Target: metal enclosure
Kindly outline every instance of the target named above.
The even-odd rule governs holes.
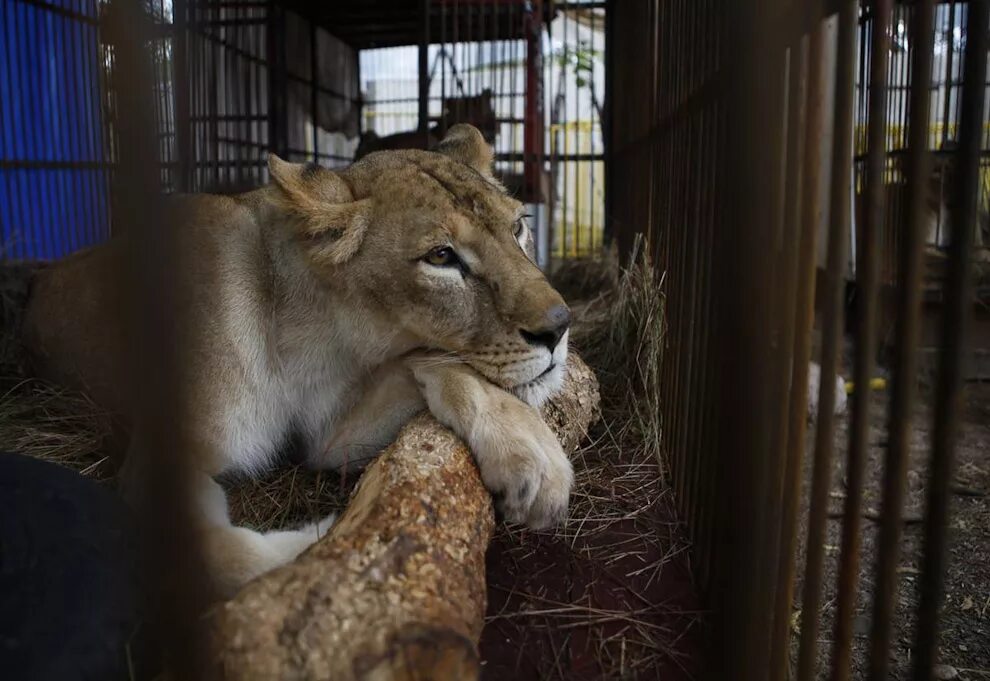
[[[831,2],[654,0],[639,3],[610,2],[608,177],[607,214],[620,251],[629,255],[636,233],[646,233],[668,305],[669,342],[661,412],[678,507],[693,537],[698,579],[712,609],[713,679],[788,679],[793,608],[800,597],[800,641],[794,640],[795,679],[813,679],[829,662],[833,679],[847,679],[859,561],[877,561],[870,641],[870,679],[887,679],[910,427],[916,396],[922,292],[938,289],[941,308],[924,560],[913,666],[915,679],[930,679],[934,662],[954,440],[958,420],[966,326],[975,309],[972,293],[973,242],[983,237],[976,207],[985,203],[981,168],[986,122],[987,3],[951,3]],[[839,358],[850,253],[855,263],[854,384],[865,385],[874,372],[882,305],[891,329],[891,397],[878,555],[858,556],[870,391],[853,393],[835,632],[820,632],[833,640],[833,655],[824,658],[819,640],[825,527],[834,454],[832,388]],[[811,475],[806,511],[802,511],[808,366],[817,319],[822,377],[817,428],[808,456]],[[933,163],[952,160],[950,237],[942,241],[929,230],[928,191]],[[922,265],[927,241],[945,262],[943,277],[935,280]],[[964,27],[965,43],[943,40],[952,27]],[[799,528],[808,549],[802,566],[796,563]],[[899,52],[896,41],[910,35],[911,50]],[[834,13],[836,25],[830,32],[822,20]],[[955,140],[954,151],[943,150],[945,138]],[[799,574],[804,592],[793,591]]]

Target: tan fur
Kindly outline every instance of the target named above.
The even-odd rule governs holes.
[[[379,152],[340,172],[270,160],[273,185],[234,197],[198,195],[174,198],[169,218],[183,270],[177,274],[175,321],[182,329],[188,365],[182,375],[186,410],[179,428],[204,482],[199,493],[204,541],[219,589],[228,594],[249,579],[294,557],[326,530],[327,523],[264,535],[231,526],[222,493],[210,477],[232,471],[251,474],[266,468],[293,432],[301,438],[308,464],[319,467],[359,466],[391,441],[407,417],[426,407],[469,443],[506,519],[541,527],[565,515],[572,476],[569,461],[534,407],[560,386],[567,349],[567,334],[552,347],[569,318],[562,300],[531,260],[531,236],[519,221],[522,205],[505,195],[490,173],[491,151],[474,128],[456,125],[437,153],[414,151]],[[125,418],[135,396],[126,375],[129,330],[121,314],[120,284],[112,278],[126,253],[125,244],[111,242],[57,264],[39,274],[26,315],[27,340],[42,374],[82,387]],[[134,432],[125,466],[123,483],[138,490],[142,479],[141,432]],[[435,247],[453,248],[464,267],[441,267],[424,259]]]

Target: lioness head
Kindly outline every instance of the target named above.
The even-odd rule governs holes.
[[[336,172],[314,166],[289,164],[273,156],[269,162],[282,208],[295,216],[296,236],[309,267],[369,312],[383,318],[416,347],[441,351],[450,357],[465,361],[490,380],[532,404],[540,403],[560,386],[565,363],[570,310],[534,263],[532,238],[521,203],[507,195],[491,174],[492,152],[476,128],[457,124],[434,152],[409,150],[372,153],[344,171]]]

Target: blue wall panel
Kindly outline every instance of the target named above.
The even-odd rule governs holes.
[[[55,0],[51,2],[29,2],[22,0],[1,0],[0,5],[0,228],[0,259],[57,258],[105,239],[109,232],[108,171],[104,149],[100,99],[100,53],[98,40],[96,0]]]

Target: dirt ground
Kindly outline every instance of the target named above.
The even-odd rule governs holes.
[[[480,645],[483,662],[483,679],[494,681],[633,679],[659,679],[679,681],[697,678],[704,637],[701,611],[692,580],[687,543],[673,513],[670,494],[655,460],[610,460],[611,480],[595,470],[602,462],[592,447],[576,456],[577,495],[611,495],[617,512],[609,517],[575,514],[562,531],[542,533],[498,530],[487,554],[488,612]]]
[[[974,681],[990,680],[990,473],[990,384],[968,384],[957,448],[957,462],[952,501],[944,607],[941,620],[940,663],[951,667],[946,678]],[[910,669],[923,547],[923,524],[927,495],[927,460],[932,426],[931,389],[923,385],[912,422],[911,451],[898,572],[898,583],[891,655],[890,678],[907,679]],[[860,584],[854,625],[853,678],[866,678],[873,595],[878,524],[864,517],[860,569]],[[825,576],[819,644],[819,679],[827,678],[834,627],[836,586],[842,520],[829,519],[825,552]],[[881,489],[887,440],[887,394],[876,391],[871,410],[872,419],[863,508],[866,514],[875,514],[881,509]],[[835,450],[829,510],[839,515],[846,494],[845,460],[850,422],[847,413],[836,421]],[[806,491],[814,443],[813,428],[809,428],[806,464]],[[795,613],[799,607],[803,584],[797,583]],[[802,543],[798,566],[803,571],[805,549]]]

